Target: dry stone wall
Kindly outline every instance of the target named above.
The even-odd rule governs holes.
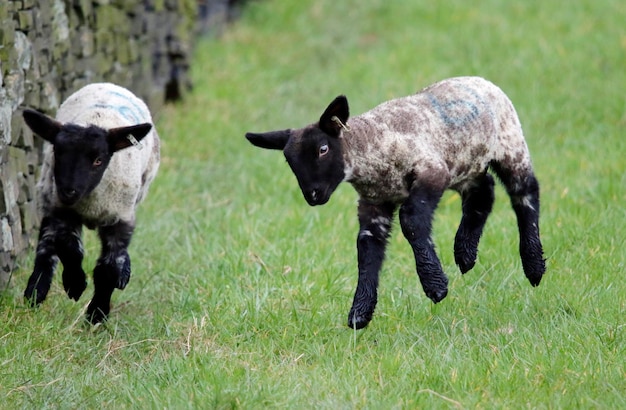
[[[23,107],[33,108],[54,116],[60,103],[78,88],[95,81],[109,81],[127,87],[144,99],[156,116],[165,100],[181,98],[190,85],[187,76],[190,51],[195,37],[202,31],[221,26],[228,18],[234,0],[0,0],[0,286],[5,286],[20,256],[36,242],[39,220],[35,198],[35,184],[40,162],[41,143],[23,123],[20,112]]]

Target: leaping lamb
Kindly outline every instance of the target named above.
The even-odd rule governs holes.
[[[462,217],[454,242],[455,261],[463,274],[475,265],[479,240],[494,201],[494,180],[487,170],[491,169],[505,186],[517,217],[520,238],[519,247],[524,273],[533,286],[538,286],[545,271],[545,264],[539,230],[539,184],[534,174],[529,152],[517,114],[511,102],[502,90],[487,80],[477,77],[457,77],[436,83],[413,95],[388,101],[359,116],[350,118],[346,96],[338,96],[326,109],[317,122],[300,129],[290,129],[261,133],[246,133],[246,139],[260,148],[282,150],[308,204],[312,206],[325,204],[342,180],[351,183],[359,195],[358,216],[360,227],[357,239],[358,283],[348,318],[348,327],[359,329],[369,325],[376,307],[379,276],[394,215],[399,206],[399,221],[403,233],[413,249],[418,275],[425,293],[435,304],[447,296],[448,281],[434,248],[431,232],[433,214],[445,189],[456,190],[462,197]]]
[[[93,271],[94,295],[87,309],[87,319],[92,323],[102,322],[109,315],[111,296],[115,288],[124,289],[131,276],[131,261],[127,251],[135,226],[135,209],[144,198],[157,172],[160,159],[160,143],[147,105],[128,90],[110,83],[96,83],[85,86],[70,96],[60,107],[55,120],[34,110],[24,110],[24,120],[34,133],[49,143],[45,146],[40,178],[37,185],[39,207],[42,217],[33,272],[23,295],[33,306],[44,301],[48,293],[58,259],[64,264],[62,278],[65,291],[71,299],[78,300],[86,288],[86,277],[83,267],[82,225],[97,230],[102,246],[101,254]]]

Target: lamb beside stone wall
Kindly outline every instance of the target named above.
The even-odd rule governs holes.
[[[87,319],[94,324],[105,320],[109,314],[111,296],[115,288],[124,289],[130,279],[131,263],[127,250],[135,227],[135,209],[144,198],[157,172],[160,160],[159,139],[147,105],[128,90],[110,83],[97,83],[85,86],[70,96],[60,107],[55,120],[31,109],[23,111],[24,120],[34,133],[49,143],[45,145],[43,164],[37,188],[42,218],[33,273],[29,279],[24,296],[33,305],[43,302],[47,296],[58,259],[63,265],[62,279],[65,291],[71,299],[78,300],[86,288],[86,275],[82,268],[83,252],[81,237],[83,225],[98,231],[102,246],[102,250],[93,273],[94,295],[87,309]]]
[[[329,105],[317,123],[298,129],[245,134],[251,143],[262,148],[282,150],[297,179],[306,201],[312,206],[325,204],[341,181],[350,182],[359,194],[358,215],[360,226],[357,241],[358,263],[358,283],[348,321],[350,328],[363,328],[371,321],[377,301],[377,291],[379,276],[394,215],[399,206],[400,228],[413,249],[418,275],[426,295],[436,304],[446,296],[448,281],[434,248],[431,232],[433,214],[444,191],[452,188],[462,196],[462,218],[454,242],[455,261],[463,274],[475,265],[479,240],[494,201],[494,180],[487,170],[491,169],[504,184],[517,217],[520,239],[519,248],[525,275],[533,286],[538,286],[545,271],[545,264],[539,230],[539,186],[534,174],[529,153],[515,109],[506,95],[494,84],[478,77],[461,77],[444,80],[428,87],[414,95],[388,101],[361,115],[350,119],[347,99],[340,95]]]

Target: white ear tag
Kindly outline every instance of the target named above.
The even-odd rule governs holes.
[[[132,144],[133,145],[139,149],[143,149],[143,145],[131,134],[130,133],[127,137],[127,138]]]
[[[350,132],[351,130],[350,126],[347,126],[349,125],[343,123],[337,116],[333,116],[332,115],[331,120],[335,122],[342,128],[347,132]]]

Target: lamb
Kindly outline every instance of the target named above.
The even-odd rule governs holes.
[[[130,280],[131,262],[127,251],[135,226],[135,209],[144,198],[157,172],[160,160],[160,143],[147,105],[127,89],[110,83],[96,83],[85,86],[70,96],[60,107],[55,120],[34,110],[25,109],[22,116],[30,129],[49,144],[45,144],[40,178],[37,185],[39,211],[42,217],[33,270],[24,293],[25,298],[30,305],[40,305],[47,296],[58,260],[63,264],[63,286],[69,298],[78,301],[87,285],[82,263],[84,253],[81,238],[83,225],[90,229],[97,229],[102,248],[101,253],[93,272],[94,294],[86,313],[88,321],[95,324],[106,320],[110,311],[111,296],[115,288],[124,289]]]
[[[431,233],[433,214],[444,191],[450,189],[457,191],[462,197],[462,218],[454,240],[454,260],[463,274],[475,265],[479,240],[494,201],[494,178],[487,172],[490,168],[499,178],[505,187],[516,215],[520,237],[519,250],[525,275],[533,286],[538,286],[546,269],[539,229],[539,184],[534,174],[529,152],[517,114],[511,102],[501,89],[485,79],[477,77],[458,77],[444,80],[427,87],[413,95],[388,101],[361,115],[349,119],[349,109],[346,97],[341,95],[331,102],[317,122],[300,129],[289,129],[260,133],[247,133],[246,138],[256,146],[267,149],[282,150],[308,204],[312,206],[325,204],[340,183],[346,181],[353,185],[359,196],[358,207],[359,232],[357,237],[358,283],[348,318],[348,326],[357,329],[365,328],[371,320],[376,306],[379,276],[394,215],[399,206],[399,224],[414,253],[417,273],[425,293],[435,304],[446,298],[448,281],[434,248]]]

